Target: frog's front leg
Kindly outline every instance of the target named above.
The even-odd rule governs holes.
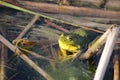
[[[65,61],[73,58],[76,57],[77,53],[81,52],[79,51],[80,52],[76,51],[78,52],[72,52],[67,50],[61,49],[59,53],[59,60],[61,61]]]
[[[62,61],[67,57],[66,53],[67,54],[66,50],[62,49],[60,49],[59,52],[58,56],[60,61]]]
[[[23,39],[16,39],[11,42],[16,46],[16,51],[15,52],[16,54],[14,55],[20,55],[17,53],[17,49],[20,47],[23,47],[25,42],[29,39],[26,38],[21,38]]]
[[[27,41],[29,40],[27,38],[24,38],[20,39],[16,39],[11,42],[17,47],[19,47],[19,45],[22,45]]]
[[[22,50],[20,49],[22,51],[26,54],[27,54],[26,50],[32,50],[33,46],[38,42],[35,42],[31,41],[26,38],[21,38],[23,39],[17,39],[12,41],[12,42],[18,49],[19,47],[23,49]]]

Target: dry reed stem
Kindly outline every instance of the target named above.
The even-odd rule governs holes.
[[[13,45],[8,41],[1,35],[0,36],[0,41],[5,45],[11,50],[19,55],[20,59],[21,58],[26,62],[40,74],[47,80],[55,80],[41,68],[37,65],[23,53],[16,47]]]
[[[99,39],[92,45],[90,46],[86,52],[79,57],[81,59],[87,59],[94,55],[97,50],[104,44],[106,40],[108,35],[111,31],[114,26],[115,25],[112,25]]]
[[[7,54],[7,49],[4,44],[3,45],[0,41],[0,80],[5,80],[6,72],[5,66],[6,68],[5,64],[6,66]],[[4,27],[0,27],[0,34],[6,35],[5,32],[6,29]]]
[[[0,80],[5,80],[5,69],[6,57],[6,50],[5,46],[1,43],[0,44],[1,48],[0,46]]]
[[[105,46],[100,59],[97,69],[95,75],[94,80],[103,80],[105,72],[106,72],[107,67],[110,60],[110,58],[112,54],[112,52],[114,48],[114,46],[118,36],[120,28],[118,27],[113,27],[111,30],[111,31],[108,36],[106,42]]]
[[[120,65],[119,59],[119,55],[115,54],[114,57],[114,79],[112,80],[119,80],[120,79],[119,74],[119,63]]]

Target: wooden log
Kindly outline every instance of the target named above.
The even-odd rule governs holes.
[[[91,16],[96,17],[111,18],[120,19],[120,12],[110,11],[102,10],[98,9],[94,9],[81,7],[66,6],[61,6],[53,4],[38,3],[34,2],[24,1],[18,1],[23,5],[25,6],[23,7],[34,10],[36,9],[36,10],[45,12],[56,13],[67,14],[79,16],[86,16],[90,17]]]
[[[120,19],[120,12],[113,11],[109,11],[97,9],[95,9],[80,7],[66,6],[61,6],[53,4],[41,3],[36,2],[24,1],[16,1],[23,6],[25,8],[32,9],[30,10],[35,10],[44,12],[57,13],[64,14],[68,14],[78,16],[85,16],[92,17],[90,16],[95,17],[110,18]]]
[[[120,0],[108,0],[108,1],[105,6],[104,8],[111,10],[113,10],[120,11]]]

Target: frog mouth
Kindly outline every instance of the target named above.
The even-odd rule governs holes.
[[[66,50],[66,59],[71,59],[75,57],[78,53],[79,52],[73,52]]]
[[[65,61],[73,58],[77,56],[78,52],[68,51],[70,50],[64,50],[65,52],[65,54],[61,53],[59,54],[59,58],[61,61]]]
[[[70,51],[66,50],[66,55],[69,55],[67,56],[72,55],[74,54],[74,53]]]
[[[66,50],[66,54],[67,56],[65,57],[71,57],[72,58],[76,56],[79,52],[73,52]]]

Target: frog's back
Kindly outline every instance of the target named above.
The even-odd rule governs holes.
[[[80,36],[76,39],[78,40],[74,42],[78,42],[75,44],[78,44],[82,46],[83,44],[84,46],[82,47],[85,47],[85,44],[89,44],[91,42],[99,35],[95,33],[95,32],[82,29],[83,28],[80,28],[75,30],[71,33],[76,34]],[[88,45],[86,45],[86,46],[87,46]]]
[[[87,30],[80,28],[75,30],[71,33],[78,34],[80,36],[92,38],[96,38],[94,37],[98,36],[98,33],[88,30]]]
[[[80,36],[84,36],[82,37],[87,36],[87,31],[81,28],[75,30],[71,33],[78,34]]]

